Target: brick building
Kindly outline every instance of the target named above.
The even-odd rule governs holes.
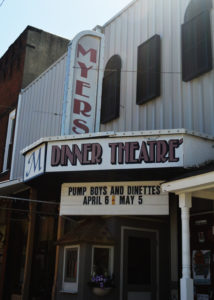
[[[24,88],[45,70],[55,61],[67,51],[68,40],[43,31],[34,27],[28,26],[8,49],[4,55],[0,59],[0,182],[7,182],[10,178],[10,171],[16,116],[16,110],[20,91]],[[19,290],[20,286],[19,282],[21,281],[20,273],[22,269],[22,262],[19,254],[24,250],[26,240],[24,237],[26,222],[22,220],[26,215],[12,213],[13,206],[10,200],[0,199],[0,231],[2,235],[0,242],[0,299],[10,299],[12,293]],[[28,194],[23,187],[19,189],[22,191],[22,196]],[[21,205],[22,210],[27,206]],[[3,297],[3,285],[5,288]],[[18,247],[19,244],[23,246]]]

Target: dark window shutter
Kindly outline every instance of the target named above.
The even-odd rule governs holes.
[[[191,0],[185,12],[184,21],[185,23],[191,20],[195,17],[196,17],[202,13],[202,12],[207,11],[212,9],[212,0]]]
[[[182,25],[182,79],[186,82],[191,80],[211,70],[212,68],[212,57],[211,36],[210,15],[210,11],[205,11],[196,17]]]
[[[137,75],[137,101],[136,99],[137,104],[142,104],[148,101],[160,96],[160,35],[155,35],[147,41],[138,47],[138,52]]]
[[[120,88],[121,66],[121,60],[120,56],[116,55],[112,56],[114,57],[111,57],[106,66],[104,74],[103,83],[102,94],[101,115],[101,123],[103,124],[108,122],[118,117],[119,117],[120,103]]]

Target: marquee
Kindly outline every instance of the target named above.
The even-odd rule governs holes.
[[[214,155],[213,141],[196,136],[181,133],[173,134],[164,134],[154,135],[155,131],[150,136],[146,135],[139,135],[135,134],[131,136],[116,135],[112,136],[104,136],[100,137],[91,135],[83,138],[74,136],[70,137],[56,137],[44,139],[25,151],[25,160],[24,179],[25,181],[45,173],[72,172],[112,170],[142,169],[169,168],[184,168],[195,167],[208,161],[213,159]]]

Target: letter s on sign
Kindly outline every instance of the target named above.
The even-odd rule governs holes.
[[[88,133],[89,133],[89,128],[84,124],[87,124],[87,122],[83,120],[79,119],[75,119],[73,122],[75,126],[73,127],[72,128],[73,132],[77,134]],[[78,132],[77,130],[78,128],[82,130],[84,131],[82,132]]]

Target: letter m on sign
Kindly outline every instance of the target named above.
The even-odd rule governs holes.
[[[44,172],[44,167],[45,149],[45,145],[43,145],[41,146],[33,151],[32,151],[25,156],[25,165],[24,176],[24,180],[28,180],[31,178],[41,174]]]
[[[96,50],[92,48],[87,51],[80,45],[82,44],[78,44],[77,55],[78,58],[80,53],[84,56],[88,54],[89,52],[90,54],[90,61],[94,63],[98,62],[97,61],[97,52]]]

